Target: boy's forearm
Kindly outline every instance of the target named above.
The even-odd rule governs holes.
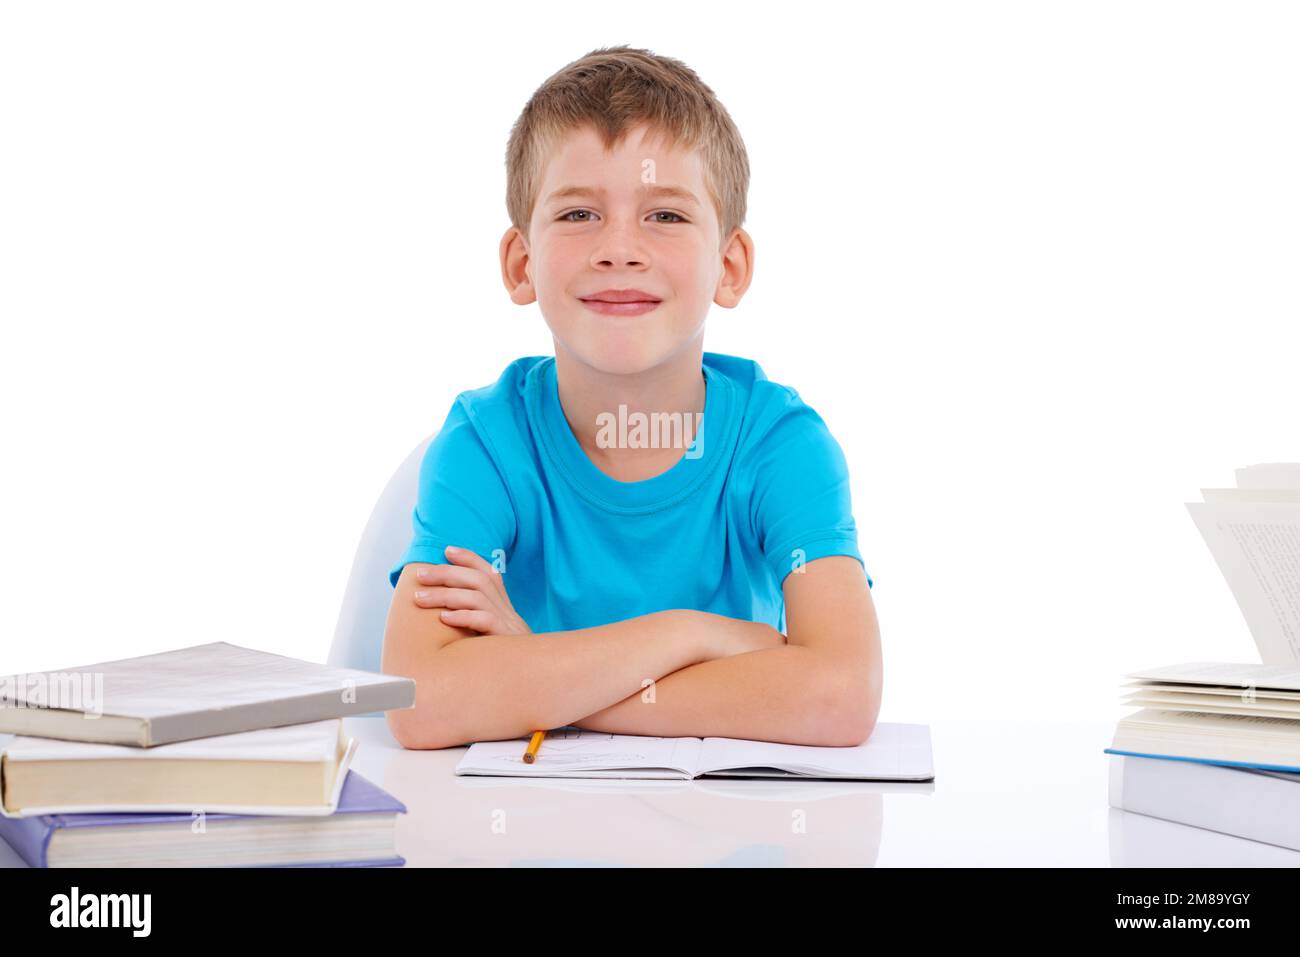
[[[456,730],[457,741],[441,741],[439,748],[477,740],[503,740],[570,724],[577,718],[601,710],[637,692],[648,678],[652,681],[715,656],[724,650],[726,618],[688,610],[667,610],[604,625],[577,630],[521,635],[483,635],[459,639],[434,652],[430,678],[438,683],[439,721]]]
[[[580,728],[611,733],[679,737],[725,737],[820,746],[848,746],[858,744],[859,714],[837,691],[834,664],[819,651],[800,645],[789,645],[696,663],[663,677],[651,688],[630,696],[605,709],[570,723]]]

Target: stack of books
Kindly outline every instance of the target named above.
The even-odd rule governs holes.
[[[1130,672],[1124,703],[1142,708],[1120,720],[1110,749],[1109,805],[1117,808],[1300,851],[1300,464],[1265,464],[1236,470],[1237,488],[1201,490],[1204,501],[1186,505],[1240,607],[1258,647],[1262,664],[1194,662]]]
[[[407,809],[396,799],[349,768],[358,743],[344,734],[342,718],[414,706],[415,685],[412,679],[328,666],[219,642],[70,669],[0,678],[0,734],[16,734],[0,752],[0,835],[31,867],[286,866],[392,866],[406,863],[395,851],[396,815]]]

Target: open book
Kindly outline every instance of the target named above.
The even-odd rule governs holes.
[[[1300,669],[1293,666],[1204,662],[1189,662],[1131,673],[1125,677],[1138,679],[1127,683],[1124,704],[1163,710],[1300,719]]]
[[[1201,489],[1204,501],[1185,504],[1225,578],[1243,614],[1265,665],[1300,665],[1300,464],[1262,464],[1236,470],[1237,489]]]
[[[637,778],[762,777],[896,781],[928,781],[934,778],[928,725],[878,722],[868,742],[852,747],[817,747],[718,737],[685,737],[673,738],[612,734],[567,727],[548,732],[533,764],[525,764],[522,758],[530,739],[526,737],[507,741],[478,742],[471,745],[455,769],[457,775],[582,778]]]

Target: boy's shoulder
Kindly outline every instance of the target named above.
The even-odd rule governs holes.
[[[516,359],[509,363],[495,381],[487,385],[462,391],[457,396],[457,401],[473,406],[516,403],[521,400],[528,381],[542,364],[553,360],[553,356],[525,356]]]
[[[808,405],[794,387],[769,379],[759,363],[751,359],[716,353],[705,353],[706,364],[723,374],[739,393],[741,412],[741,444],[751,444],[760,441],[782,422],[810,417],[820,423],[820,416]]]
[[[770,380],[758,362],[749,358],[719,353],[704,352],[704,364],[728,379],[731,384],[739,387],[743,398],[748,405],[773,402],[782,403],[790,399],[798,399],[798,394],[790,387]]]
[[[546,362],[553,361],[553,356],[524,356],[511,361],[493,383],[465,390],[457,394],[452,404],[452,415],[468,419],[481,431],[495,431],[512,424],[522,430],[526,430],[527,406],[526,391]]]

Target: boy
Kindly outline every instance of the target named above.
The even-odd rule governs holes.
[[[385,632],[382,670],[417,680],[416,707],[387,713],[394,736],[407,748],[443,748],[481,740],[505,740],[567,725],[606,732],[658,736],[719,736],[825,746],[860,745],[874,729],[882,688],[880,641],[870,586],[858,549],[844,455],[819,416],[792,389],[770,382],[753,361],[702,351],[708,305],[736,306],[753,276],[753,245],[742,224],[749,176],[745,147],[725,110],[694,72],[678,61],[624,46],[598,49],[558,72],[535,92],[513,128],[507,154],[509,228],[499,246],[503,280],[515,304],[537,303],[553,335],[555,355],[520,358],[493,385],[460,394],[422,461],[412,543],[389,577],[396,588]],[[646,441],[645,421],[661,426]]]

